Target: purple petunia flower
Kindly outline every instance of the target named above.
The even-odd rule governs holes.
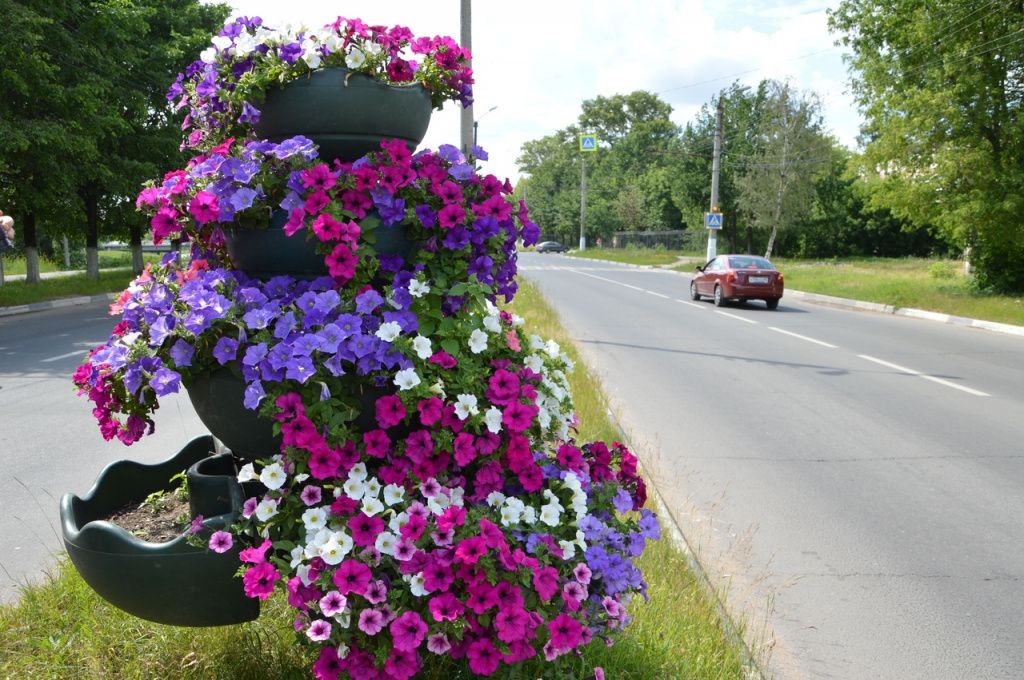
[[[228,337],[221,337],[218,341],[213,351],[213,355],[218,361],[222,365],[235,359],[237,355],[238,341]]]
[[[149,383],[159,397],[178,392],[181,379],[181,375],[175,371],[168,368],[161,368],[154,374]]]

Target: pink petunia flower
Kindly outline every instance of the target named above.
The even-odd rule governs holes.
[[[375,406],[376,412],[376,419],[381,428],[385,429],[397,425],[404,419],[406,412],[399,395],[387,395],[377,399]]]
[[[330,639],[331,629],[331,624],[325,620],[321,619],[313,620],[311,625],[306,630],[306,636],[311,640],[315,642],[322,642]]]
[[[545,602],[549,601],[558,591],[558,571],[552,567],[548,566],[534,571],[533,578],[533,585],[541,600]]]
[[[453,621],[461,618],[466,608],[461,601],[451,593],[446,592],[431,598],[428,607],[435,621],[441,622],[446,620]]]
[[[451,645],[445,634],[438,632],[427,637],[427,650],[438,655],[444,654],[451,649]]]
[[[231,533],[226,531],[216,531],[211,536],[209,540],[209,548],[217,553],[224,553],[231,549],[233,543],[233,539]]]
[[[318,604],[322,613],[327,616],[333,616],[341,612],[347,606],[347,598],[338,591],[334,590],[329,592],[320,599]]]
[[[370,516],[361,511],[349,520],[347,525],[352,533],[352,539],[355,544],[361,546],[369,546],[374,545],[377,535],[384,531],[385,523],[380,517]]]
[[[196,222],[200,224],[205,224],[217,218],[219,214],[218,198],[213,194],[205,191],[200,191],[192,199],[189,204],[189,210]]]
[[[383,614],[380,610],[368,608],[363,610],[359,615],[358,628],[366,634],[371,636],[375,635],[385,627],[385,618]]]
[[[407,680],[415,675],[419,669],[419,657],[416,652],[409,650],[403,650],[394,648],[385,663],[384,669],[390,679],[397,680]]]

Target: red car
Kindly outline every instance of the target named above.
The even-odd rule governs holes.
[[[693,300],[700,300],[702,296],[712,297],[716,306],[721,307],[731,300],[744,302],[751,299],[759,299],[765,302],[769,310],[776,309],[783,294],[784,287],[782,274],[765,258],[751,255],[719,255],[702,267],[696,267],[697,272],[690,284],[690,295]]]

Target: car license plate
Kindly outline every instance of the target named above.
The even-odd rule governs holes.
[[[770,277],[766,276],[749,276],[749,282],[755,284],[767,284]]]

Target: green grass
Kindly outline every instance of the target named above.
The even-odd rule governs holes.
[[[971,278],[962,274],[962,262],[922,258],[887,259],[883,258],[855,258],[832,261],[817,261],[774,258],[773,263],[784,273],[786,289],[888,305],[898,308],[911,308],[968,318],[1020,326],[1024,326],[1024,296],[995,295],[975,289]],[[626,258],[618,261],[646,265],[665,265],[662,253],[618,251]],[[608,254],[615,251],[586,251],[576,256],[598,259],[611,259]],[[672,266],[674,271],[692,272],[694,265],[688,263]]]
[[[595,259],[630,264],[659,266],[672,264],[682,257],[694,256],[699,257],[698,253],[687,253],[680,251],[671,251],[660,249],[629,248],[620,250],[602,249],[589,249],[583,252],[573,251],[567,256],[588,259]]]
[[[0,607],[0,679],[99,680],[287,680],[312,677],[308,647],[296,645],[292,624],[294,613],[279,596],[270,599],[258,621],[236,626],[200,629],[171,627],[141,621],[110,606],[92,592],[66,560],[39,584],[23,587],[19,603]],[[724,632],[713,600],[690,569],[686,558],[666,538],[649,544],[639,563],[649,584],[649,603],[637,597],[629,607],[635,619],[609,648],[599,642],[587,648],[576,677],[590,675],[594,666],[604,667],[607,677],[619,680],[740,680],[747,677],[743,654]],[[554,312],[546,305],[536,289],[523,280],[512,310],[524,317],[529,331],[557,341],[577,365],[570,379],[584,440],[615,440],[620,435],[607,418],[607,401],[593,376],[586,369]],[[421,680],[471,680],[464,662],[434,658],[417,677]],[[541,664],[527,662],[510,676],[501,675],[504,667],[492,677],[538,678]]]
[[[135,278],[129,269],[117,269],[113,270],[100,270],[100,279],[93,281],[87,280],[84,273],[43,279],[38,284],[29,284],[22,280],[6,281],[0,288],[0,307],[18,306],[39,302],[74,297],[89,296],[122,291]]]

